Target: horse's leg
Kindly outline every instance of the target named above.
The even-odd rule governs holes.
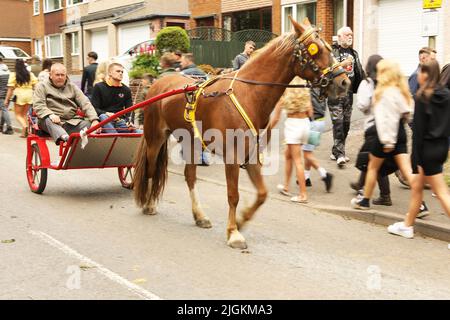
[[[238,228],[240,229],[244,226],[246,222],[250,220],[259,207],[264,203],[267,197],[267,190],[264,183],[261,173],[261,166],[258,164],[249,164],[246,169],[251,181],[257,190],[257,197],[255,203],[250,207],[245,208],[242,212],[242,217],[238,221]]]
[[[245,239],[238,230],[236,220],[236,210],[239,200],[238,184],[239,176],[239,165],[235,164],[225,164],[225,170],[227,183],[227,187],[229,208],[229,213],[227,231],[227,237],[228,241],[227,243],[230,247],[235,248],[243,249],[247,248]]]
[[[152,139],[151,144],[147,148],[147,168],[149,177],[153,177],[155,173],[158,156],[160,151],[167,139],[167,137],[163,137],[162,134],[160,139]],[[143,214],[150,215],[157,215],[157,205],[156,201],[151,199],[151,188],[149,188],[147,194],[147,201],[143,207]]]
[[[197,226],[203,228],[211,228],[212,226],[210,221],[208,217],[204,214],[199,198],[197,189],[195,185],[196,181],[196,170],[197,166],[194,164],[186,164],[185,169],[185,177],[189,190],[192,203],[192,212]]]

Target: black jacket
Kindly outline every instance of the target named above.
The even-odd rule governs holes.
[[[84,68],[82,76],[81,87],[82,92],[90,96],[92,94],[93,88],[93,84],[95,80],[96,72],[98,64],[94,63]]]
[[[354,59],[354,75],[349,77],[352,83],[352,93],[356,93],[360,83],[365,78],[365,74],[360,61],[358,53],[352,48],[344,48],[338,45],[333,45],[332,52],[336,59],[341,62],[345,59],[345,55],[348,54],[352,55]]]
[[[450,136],[450,90],[447,88],[436,88],[429,101],[416,97],[415,100],[415,108],[413,122],[413,146],[412,159],[414,172],[417,172],[416,166],[423,163],[424,143],[425,140],[430,141],[442,139],[448,139]]]

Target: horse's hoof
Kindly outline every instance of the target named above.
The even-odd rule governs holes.
[[[205,219],[199,220],[196,221],[196,225],[201,228],[207,229],[212,228],[212,225],[209,219],[203,218]]]
[[[238,232],[233,232],[230,237],[227,243],[228,246],[235,249],[247,249],[247,245],[244,237]]]
[[[143,209],[143,214],[146,215],[156,215],[157,213],[157,211],[155,207],[151,207],[151,208],[148,207]]]

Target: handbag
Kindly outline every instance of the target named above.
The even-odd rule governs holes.
[[[357,156],[355,167],[361,171],[365,172],[367,169],[369,161],[369,152],[364,151],[360,151]]]
[[[317,131],[310,130],[308,141],[308,144],[316,146],[319,146],[320,144],[321,132]]]

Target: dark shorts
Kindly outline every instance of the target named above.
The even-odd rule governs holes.
[[[446,161],[448,155],[449,143],[448,139],[445,138],[441,139],[425,140],[423,147],[423,156],[422,154],[423,163],[418,164],[423,168],[425,176],[432,176],[443,172],[443,165]]]
[[[378,134],[376,134],[374,142],[370,151],[372,155],[379,158],[383,158],[383,159],[388,157],[393,156],[400,154],[407,154],[407,137],[403,122],[400,122],[397,138],[397,142],[393,151],[386,154],[383,150],[384,146],[379,139]]]

